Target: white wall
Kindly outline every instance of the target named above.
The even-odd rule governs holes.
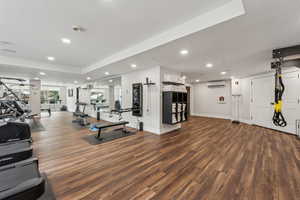
[[[160,67],[155,67],[148,69],[135,71],[124,75],[122,75],[122,108],[132,108],[132,84],[137,83],[145,83],[147,77],[153,82],[157,84],[153,86],[150,86],[149,91],[146,86],[143,87],[143,117],[140,118],[140,121],[144,122],[144,130],[155,133],[160,134],[160,83]],[[137,121],[136,117],[132,117],[132,113],[126,113],[126,120],[130,121],[130,126],[135,127]],[[147,107],[150,107],[149,111],[147,111]]]
[[[207,83],[203,83],[195,84],[193,86],[192,93],[193,93],[191,101],[193,101],[192,111],[192,115],[200,116],[213,117],[220,118],[231,119],[231,114],[232,110],[231,105],[231,83],[230,81],[226,81],[226,86],[224,87],[212,88],[208,88]],[[225,97],[225,104],[220,104],[218,103],[218,99],[221,95]]]
[[[150,69],[139,70],[122,75],[122,82],[121,86],[122,96],[122,108],[132,108],[132,84],[137,83],[145,83],[147,77],[156,84],[152,86],[143,86],[143,116],[138,119],[144,123],[144,130],[157,134],[161,134],[175,130],[181,127],[180,123],[174,126],[170,125],[166,125],[162,123],[162,83],[164,75],[171,75],[180,78],[180,73],[174,72],[168,70],[158,66]],[[137,118],[132,116],[132,112],[123,114],[123,119],[130,122],[129,126],[133,127],[137,127]],[[111,119],[108,113],[101,113],[101,119],[114,122],[118,120],[118,116],[114,115]]]

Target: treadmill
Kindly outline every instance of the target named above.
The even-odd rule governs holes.
[[[31,132],[30,127],[27,123],[17,122],[7,122],[7,123],[1,126],[0,127],[0,143],[4,143],[9,142],[22,140],[31,139]]]
[[[0,200],[36,200],[44,194],[45,190],[45,180],[41,175],[38,168],[38,161],[35,157],[31,159],[28,159],[20,162],[14,163],[0,167]]]
[[[31,158],[33,153],[33,149],[31,145],[31,140],[29,139],[25,140],[17,141],[14,142],[0,143],[0,167],[6,165],[10,164],[24,160]]]

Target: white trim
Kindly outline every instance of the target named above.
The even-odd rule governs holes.
[[[175,131],[179,130],[182,128],[180,127],[173,127],[175,128],[170,130],[169,128],[169,130],[161,131],[160,134],[161,135]]]
[[[205,117],[210,118],[226,119],[232,120],[231,119],[233,118],[229,115],[217,115],[204,113],[198,114],[200,113],[192,113],[191,116]]]
[[[230,116],[223,115],[219,115],[203,114],[198,114],[192,113],[191,116],[205,117],[209,118],[224,119],[231,120],[232,122],[232,117]],[[250,120],[244,119],[240,119],[239,121],[246,124],[253,125],[253,122]]]
[[[240,122],[251,125],[253,125],[253,124],[252,120],[242,119],[240,119]]]
[[[193,19],[173,28],[166,31],[151,38],[147,39],[142,42],[137,44],[117,53],[110,56],[91,65],[84,68],[82,73],[87,73],[111,64],[139,54],[146,51],[170,42],[175,40],[189,35],[198,32],[207,28],[229,20],[234,18],[245,14],[245,11],[242,0],[231,0],[231,1],[209,12],[203,14]]]
[[[7,66],[11,66],[28,68],[37,69],[43,70],[60,72],[76,74],[82,74],[82,71],[80,67],[66,66],[64,65],[52,64],[44,62],[36,61],[27,59],[12,57],[4,56],[0,56],[0,65]]]

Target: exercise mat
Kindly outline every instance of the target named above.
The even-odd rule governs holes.
[[[83,137],[83,139],[92,145],[96,145],[112,141],[114,141],[114,140],[126,137],[131,136],[136,134],[136,132],[133,132],[129,131],[125,132],[122,130],[116,130],[112,131],[106,132],[101,133],[101,140],[100,140],[94,135],[88,135]]]

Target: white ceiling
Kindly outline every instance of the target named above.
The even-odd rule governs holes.
[[[243,0],[246,12],[246,14],[182,38],[120,62],[105,67],[105,70],[127,68],[128,64],[133,62],[142,67],[148,67],[158,65],[186,74],[194,81],[198,79],[202,81],[227,79],[233,76],[239,78],[250,76],[271,71],[270,64],[272,60],[272,50],[276,48],[291,46],[300,44],[300,14],[299,10],[300,4],[300,0],[290,0],[288,4],[284,1],[278,0]],[[181,56],[178,52],[182,49],[189,49],[189,56]],[[214,67],[210,69],[205,67],[206,63],[213,63]],[[227,72],[226,76],[219,74],[224,71]]]
[[[180,24],[214,8],[224,4],[231,0],[190,0],[186,1],[178,0],[92,0],[28,0],[24,1],[16,0],[2,0],[0,4],[0,40],[12,42],[16,45],[10,47],[17,51],[15,56],[36,60],[45,61],[46,56],[54,56],[58,64],[65,65],[85,67],[116,53],[161,32]],[[80,25],[88,30],[83,33],[79,33],[72,31],[72,25]],[[61,44],[60,40],[63,36],[72,39],[72,45],[68,46]]]
[[[11,0],[5,0],[0,2],[0,40],[10,41],[15,44],[5,46],[16,50],[17,54],[5,53],[0,53],[0,56],[12,56],[36,61],[35,66],[25,69],[36,74],[39,70],[39,62],[44,62],[46,56],[54,56],[59,67],[48,66],[49,74],[56,72],[55,79],[63,78],[68,70],[71,82],[78,79],[84,80],[87,75],[95,79],[103,77],[103,72],[108,71],[113,75],[129,72],[131,63],[137,64],[139,69],[160,65],[186,74],[194,79],[208,80],[226,78],[232,76],[243,77],[268,71],[271,58],[271,52],[274,48],[300,44],[300,13],[298,9],[300,5],[300,0],[291,0],[287,3],[281,0],[243,0],[246,14],[230,20],[230,16],[220,24],[220,20],[215,22],[215,26],[210,27],[189,35],[164,44],[167,39],[162,42],[160,46],[140,52],[136,55],[125,54],[118,60],[110,59],[110,62],[101,62],[126,49],[138,44],[156,35],[169,30],[219,7],[229,4],[231,0],[191,0],[187,1],[173,0],[156,1],[136,0],[114,0],[107,2],[100,0],[81,1],[63,0],[29,0],[25,1]],[[88,30],[83,33],[76,33],[71,30],[72,25],[81,25]],[[61,44],[60,37],[68,37],[72,40],[72,44],[68,46]],[[0,71],[6,72],[12,65],[11,72],[19,68],[11,63],[5,67],[0,66]],[[188,49],[191,53],[185,57],[179,55],[179,51],[184,48]],[[207,62],[212,62],[214,66],[211,70],[204,67]],[[228,71],[227,76],[221,76],[220,71]],[[86,74],[80,75],[81,72],[87,72]],[[0,50],[4,46],[0,44]],[[223,16],[220,12],[218,16]]]

